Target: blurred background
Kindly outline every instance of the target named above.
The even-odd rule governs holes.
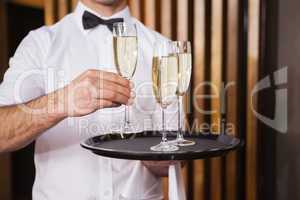
[[[296,86],[300,69],[297,65],[300,55],[300,2],[293,0],[130,0],[129,4],[133,15],[149,27],[174,40],[191,40],[193,45],[193,77],[191,89],[185,100],[188,123],[187,127],[192,127],[197,131],[201,131],[204,127],[200,124],[220,124],[223,118],[227,124],[233,124],[233,128],[227,129],[227,134],[235,135],[243,140],[245,144],[241,151],[231,153],[225,157],[194,161],[188,163],[183,170],[188,200],[215,200],[300,199],[300,192],[298,188],[300,184],[300,138],[297,123],[300,116],[297,108],[297,104],[300,97],[299,91]],[[51,25],[72,11],[78,0],[0,0],[0,81],[8,66],[8,60],[13,54],[17,46],[30,30],[46,25]],[[6,154],[0,154],[0,200],[31,200],[31,192],[34,176],[33,152],[34,148],[33,144],[28,147],[17,152]],[[275,112],[277,90],[283,90],[288,88],[288,101],[287,105],[288,115],[288,130],[286,134],[280,133],[261,122],[255,117],[253,109],[271,119],[282,113]],[[288,65],[288,82],[279,86],[274,84],[273,72]],[[271,86],[258,94],[252,95],[253,87],[260,80],[270,74]],[[233,86],[227,88],[226,99],[219,98],[219,89],[232,82]],[[209,87],[197,87],[205,81],[210,81],[215,85],[216,89]],[[216,94],[217,98],[209,99],[196,97],[205,94]],[[216,110],[213,115],[206,115],[198,110]],[[167,177],[164,181],[164,188],[167,200]],[[214,126],[214,132],[220,132],[220,126]],[[225,105],[225,109],[221,110],[221,101]]]

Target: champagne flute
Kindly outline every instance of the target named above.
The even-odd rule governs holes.
[[[113,40],[114,58],[117,69],[119,75],[129,80],[131,80],[136,70],[138,55],[138,48],[137,29],[135,24],[122,22],[113,24]],[[125,133],[133,133],[133,128],[130,122],[129,115],[129,107],[125,104],[125,115],[123,131]]]
[[[167,138],[167,134],[165,126],[165,109],[176,99],[177,81],[177,69],[178,61],[177,56],[173,54],[170,42],[166,41],[161,42],[157,41],[154,46],[154,53],[152,67],[152,73],[153,91],[157,102],[159,103],[162,110],[162,141],[158,144],[149,148],[153,151],[160,151],[165,152],[176,151],[180,148],[175,145],[168,142]]]
[[[189,87],[190,82],[191,78],[192,68],[192,58],[191,43],[188,41],[174,41],[172,45],[176,52],[176,54],[178,58],[178,84],[177,91],[178,113],[178,128],[177,137],[175,141],[178,146],[188,146],[193,145],[196,143],[193,141],[184,139],[182,128],[181,117],[181,110],[182,106],[181,104],[183,97],[186,93]]]

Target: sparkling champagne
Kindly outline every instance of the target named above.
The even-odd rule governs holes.
[[[185,94],[188,89],[191,77],[192,67],[192,58],[191,53],[179,53],[178,56],[178,84],[177,95],[182,96]]]
[[[153,59],[152,74],[153,88],[154,94],[158,103],[164,108],[166,108],[170,103],[171,105],[172,101],[176,96],[177,87],[178,83],[178,59],[176,55],[170,55],[172,56],[167,56],[159,58],[160,57],[154,57]]]
[[[125,78],[130,79],[132,78],[134,74],[136,69],[138,52],[137,43],[137,37],[133,36],[116,36],[118,37],[114,37],[113,41],[114,51],[115,64],[116,64],[118,72],[121,76]]]

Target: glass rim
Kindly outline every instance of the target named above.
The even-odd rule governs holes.
[[[176,48],[177,53],[191,53],[192,51],[192,45],[191,41],[187,40],[180,40],[176,41],[171,41],[171,45],[174,46],[175,50]]]
[[[114,24],[113,22],[113,27],[124,26],[129,26],[127,25],[132,26],[136,26],[136,23],[121,22],[120,22],[115,22]]]
[[[124,22],[117,22],[113,23],[113,26],[126,25],[126,23]]]

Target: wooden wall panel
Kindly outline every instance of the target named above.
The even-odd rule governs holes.
[[[43,4],[45,0],[12,0],[10,1],[16,4],[18,4],[23,6],[27,6],[31,7],[38,8],[42,9],[44,4]]]
[[[176,39],[181,41],[185,41],[189,39],[188,36],[188,0],[177,0],[177,18],[176,23],[177,21],[176,27],[177,35]],[[185,166],[182,171],[183,175],[185,181],[186,191],[188,191],[189,183],[190,180],[188,180],[188,171],[187,171],[190,163],[187,163],[189,164]],[[183,105],[186,105],[184,106],[186,109],[187,101],[187,95],[185,95],[183,99],[184,99]]]
[[[239,0],[229,0],[228,3],[227,20],[228,18],[227,24],[226,45],[227,51],[226,58],[227,56],[226,62],[227,60],[226,67],[226,78],[227,86],[226,90],[227,98],[227,114],[226,119],[228,123],[232,123],[233,125],[237,126],[237,111],[236,107],[238,102],[237,95],[238,97],[238,90],[239,86],[238,79],[238,28],[239,19],[238,16]],[[233,130],[228,128],[228,130],[233,132],[228,132],[226,133],[234,136],[236,128]]]
[[[143,17],[143,21],[145,25],[154,30],[156,29],[156,23],[157,25],[156,18],[157,14],[156,5],[157,0],[143,0],[143,12],[144,10]]]
[[[189,12],[188,7],[188,0],[177,0],[177,40],[188,40],[188,16]],[[175,17],[174,15],[173,17]]]
[[[142,12],[141,5],[141,0],[129,0],[129,5],[131,10],[131,14],[138,19],[141,20],[141,14],[142,16],[141,10]]]
[[[255,108],[257,103],[257,97],[251,97],[251,91],[258,80],[259,72],[259,39],[260,5],[260,0],[251,0],[248,4],[249,11],[248,34],[248,41],[247,78],[247,117],[246,152],[246,200],[257,200],[257,137],[257,120],[253,113],[251,109],[251,103],[253,102]]]
[[[58,8],[57,6],[58,14],[58,18],[61,19],[71,11],[70,8],[71,2],[68,0],[58,0]]]
[[[194,62],[193,69],[193,89],[194,99],[193,97],[194,106],[193,110],[194,122],[196,124],[201,124],[205,122],[203,110],[205,110],[205,106],[203,96],[199,98],[198,95],[203,95],[205,91],[202,84],[205,80],[205,69],[206,71],[205,62],[205,54],[206,56],[205,46],[206,42],[205,37],[205,0],[194,0],[193,9],[194,9],[193,24],[193,64]],[[194,200],[205,200],[205,166],[203,160],[198,160],[193,162],[193,173],[194,175],[192,181],[193,185],[192,186],[194,192],[193,197]],[[195,131],[201,131],[200,129]]]
[[[0,199],[6,200],[10,200],[12,195],[11,186],[11,181],[12,181],[10,176],[11,172],[11,155],[7,153],[8,154],[2,154],[0,157]]]
[[[221,98],[219,96],[222,85],[222,62],[223,46],[222,48],[223,40],[222,42],[223,36],[223,23],[222,25],[223,19],[223,1],[217,0],[212,0],[211,35],[211,88],[210,86],[211,91],[211,95],[214,95],[216,97],[211,99],[211,111],[212,109],[211,122],[213,124],[217,124],[217,130],[212,130],[219,134],[220,130],[219,122],[221,118],[220,107],[221,101],[220,103]],[[210,195],[212,200],[221,200],[222,192],[222,184],[221,186],[222,181],[221,158],[211,158],[211,166]]]
[[[215,96],[211,100],[211,111],[212,109],[211,122],[214,123],[219,123],[217,122],[221,119],[220,106],[220,100],[219,96],[220,90],[222,86],[222,59],[223,59],[222,55],[223,51],[222,44],[223,28],[222,30],[223,8],[223,1],[217,0],[212,0],[212,13],[211,36],[211,70],[210,68],[211,74],[211,82],[212,86],[210,87],[211,91],[211,95]],[[219,126],[216,131],[217,133],[220,131]]]
[[[2,82],[2,77],[8,66],[8,46],[6,38],[7,38],[7,17],[6,6],[4,2],[0,2],[0,34],[0,45],[1,43],[0,50],[0,82]],[[7,153],[3,154],[0,153],[0,199],[5,199],[9,200],[11,197],[11,175],[10,177],[11,171],[11,154]]]
[[[8,63],[8,43],[7,38],[6,40],[8,34],[7,31],[7,17],[6,6],[4,2],[0,2],[0,28],[1,32],[0,41],[1,46],[0,51],[0,82],[2,82],[2,77],[7,67]]]
[[[162,34],[167,37],[170,38],[172,37],[172,4],[172,0],[162,0],[164,1],[160,1],[161,7],[160,5],[161,11],[160,9],[161,15],[160,14],[161,18],[160,20],[161,22],[161,26],[160,29]]]
[[[78,1],[79,0],[71,0],[71,5],[73,11],[76,7],[78,2]]]
[[[56,8],[57,2],[54,0],[46,0],[48,1],[44,1],[44,8],[45,24],[48,25],[54,24],[57,20],[57,13]]]
[[[66,15],[71,12],[72,12],[76,5],[77,0],[45,0],[44,2],[45,20],[45,24],[48,25],[54,24],[56,22],[61,19]]]
[[[226,122],[235,129],[228,128],[227,134],[233,135],[237,136],[238,124],[238,117],[237,119],[239,103],[238,96],[238,89],[240,89],[238,79],[238,28],[239,20],[238,16],[239,10],[239,0],[229,0],[227,6],[227,17],[226,44],[227,48],[226,57],[226,93],[227,97],[226,102]],[[226,184],[225,188],[226,192],[226,200],[237,200],[237,152],[232,152],[226,157],[225,162],[225,174]]]

